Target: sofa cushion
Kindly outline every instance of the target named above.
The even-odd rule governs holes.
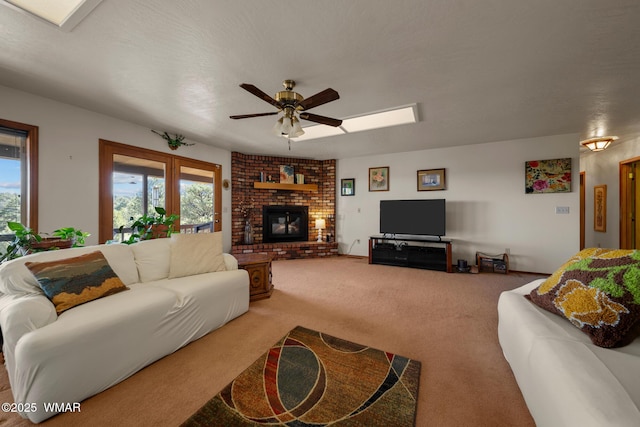
[[[110,244],[97,246],[100,250],[113,270],[122,281],[127,286],[140,281],[137,267],[132,249],[130,245],[122,244]]]
[[[594,344],[603,347],[616,347],[630,343],[638,334],[640,323],[640,251],[632,250],[590,248],[579,252],[564,264],[546,280],[526,297],[542,308],[566,318],[575,326],[588,335]]]
[[[110,266],[103,254],[99,250],[71,258],[61,260],[45,262],[26,262],[25,266],[33,273],[45,294],[54,304],[58,314],[83,303],[117,293],[128,289],[118,277]]]
[[[169,273],[170,259],[170,239],[166,238],[153,239],[143,241],[130,245],[133,251],[141,283],[159,280],[167,278]]]
[[[222,232],[216,232],[212,233],[204,233],[172,234],[170,239],[171,255],[170,268],[168,278],[174,278],[226,270],[223,254],[222,236]]]

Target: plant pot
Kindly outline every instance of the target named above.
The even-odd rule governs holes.
[[[27,249],[22,248],[21,251],[23,254],[27,254],[31,253],[36,252],[46,251],[54,249],[66,249],[72,247],[72,240],[63,240],[59,238],[53,238],[44,238],[39,242],[35,242],[31,243],[29,248]]]
[[[164,238],[168,237],[169,230],[169,226],[159,224],[161,225],[153,225],[151,228],[151,234],[150,239]]]

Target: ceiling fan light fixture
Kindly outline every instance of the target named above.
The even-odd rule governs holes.
[[[281,136],[282,132],[283,119],[281,116],[281,118],[277,120],[272,130],[275,135],[277,136]]]
[[[291,132],[292,126],[292,119],[286,116],[283,119],[281,129],[281,133],[287,135]]]
[[[611,143],[619,138],[616,136],[605,136],[601,137],[597,137],[584,140],[579,143],[585,147],[594,152],[604,151]]]
[[[305,133],[301,126],[299,121],[297,117],[294,116],[292,119],[292,128],[289,134],[290,137],[298,137],[304,134]]]
[[[258,88],[251,84],[245,83],[240,84],[240,87],[264,101],[277,108],[279,112],[235,115],[230,116],[231,119],[242,119],[272,115],[276,115],[282,112],[282,117],[277,120],[272,129],[275,135],[290,138],[300,137],[306,133],[303,129],[300,123],[301,119],[337,128],[342,124],[342,120],[336,119],[306,112],[310,109],[339,99],[339,93],[333,89],[329,88],[317,93],[306,99],[292,90],[295,86],[295,81],[291,80],[284,80],[283,85],[285,90],[277,92],[273,98]]]

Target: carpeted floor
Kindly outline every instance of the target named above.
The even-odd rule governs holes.
[[[222,389],[289,331],[298,325],[414,359],[423,365],[420,377],[416,426],[534,426],[512,373],[502,354],[497,337],[497,302],[500,292],[517,287],[541,276],[513,273],[506,275],[486,273],[474,275],[446,273],[369,264],[362,258],[338,257],[323,259],[279,261],[273,263],[273,280],[275,290],[271,298],[251,303],[249,312],[199,340],[151,365],[125,381],[83,402],[80,413],[61,414],[44,422],[45,426],[178,426]],[[11,414],[0,414],[0,426],[23,426],[31,423]],[[0,372],[0,401],[12,402],[6,372]]]

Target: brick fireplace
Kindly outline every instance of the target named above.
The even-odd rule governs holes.
[[[231,170],[232,192],[232,253],[263,253],[271,255],[276,259],[316,257],[338,255],[338,245],[335,241],[336,160],[316,160],[242,154],[237,152],[232,152]],[[263,223],[263,209],[264,205],[271,206],[287,205],[292,206],[308,206],[308,241],[266,243],[262,241]],[[282,189],[273,189],[255,188],[254,183],[260,182],[261,171],[264,179],[279,183],[281,165],[292,166],[295,174],[304,175],[304,184],[315,184],[318,190]],[[250,245],[244,244],[245,219],[240,208],[244,205],[253,206],[248,216],[254,231],[254,243]],[[323,232],[323,242],[316,242],[317,234],[315,227],[315,219],[325,219],[327,228]],[[326,236],[330,236],[330,242],[326,241]]]

